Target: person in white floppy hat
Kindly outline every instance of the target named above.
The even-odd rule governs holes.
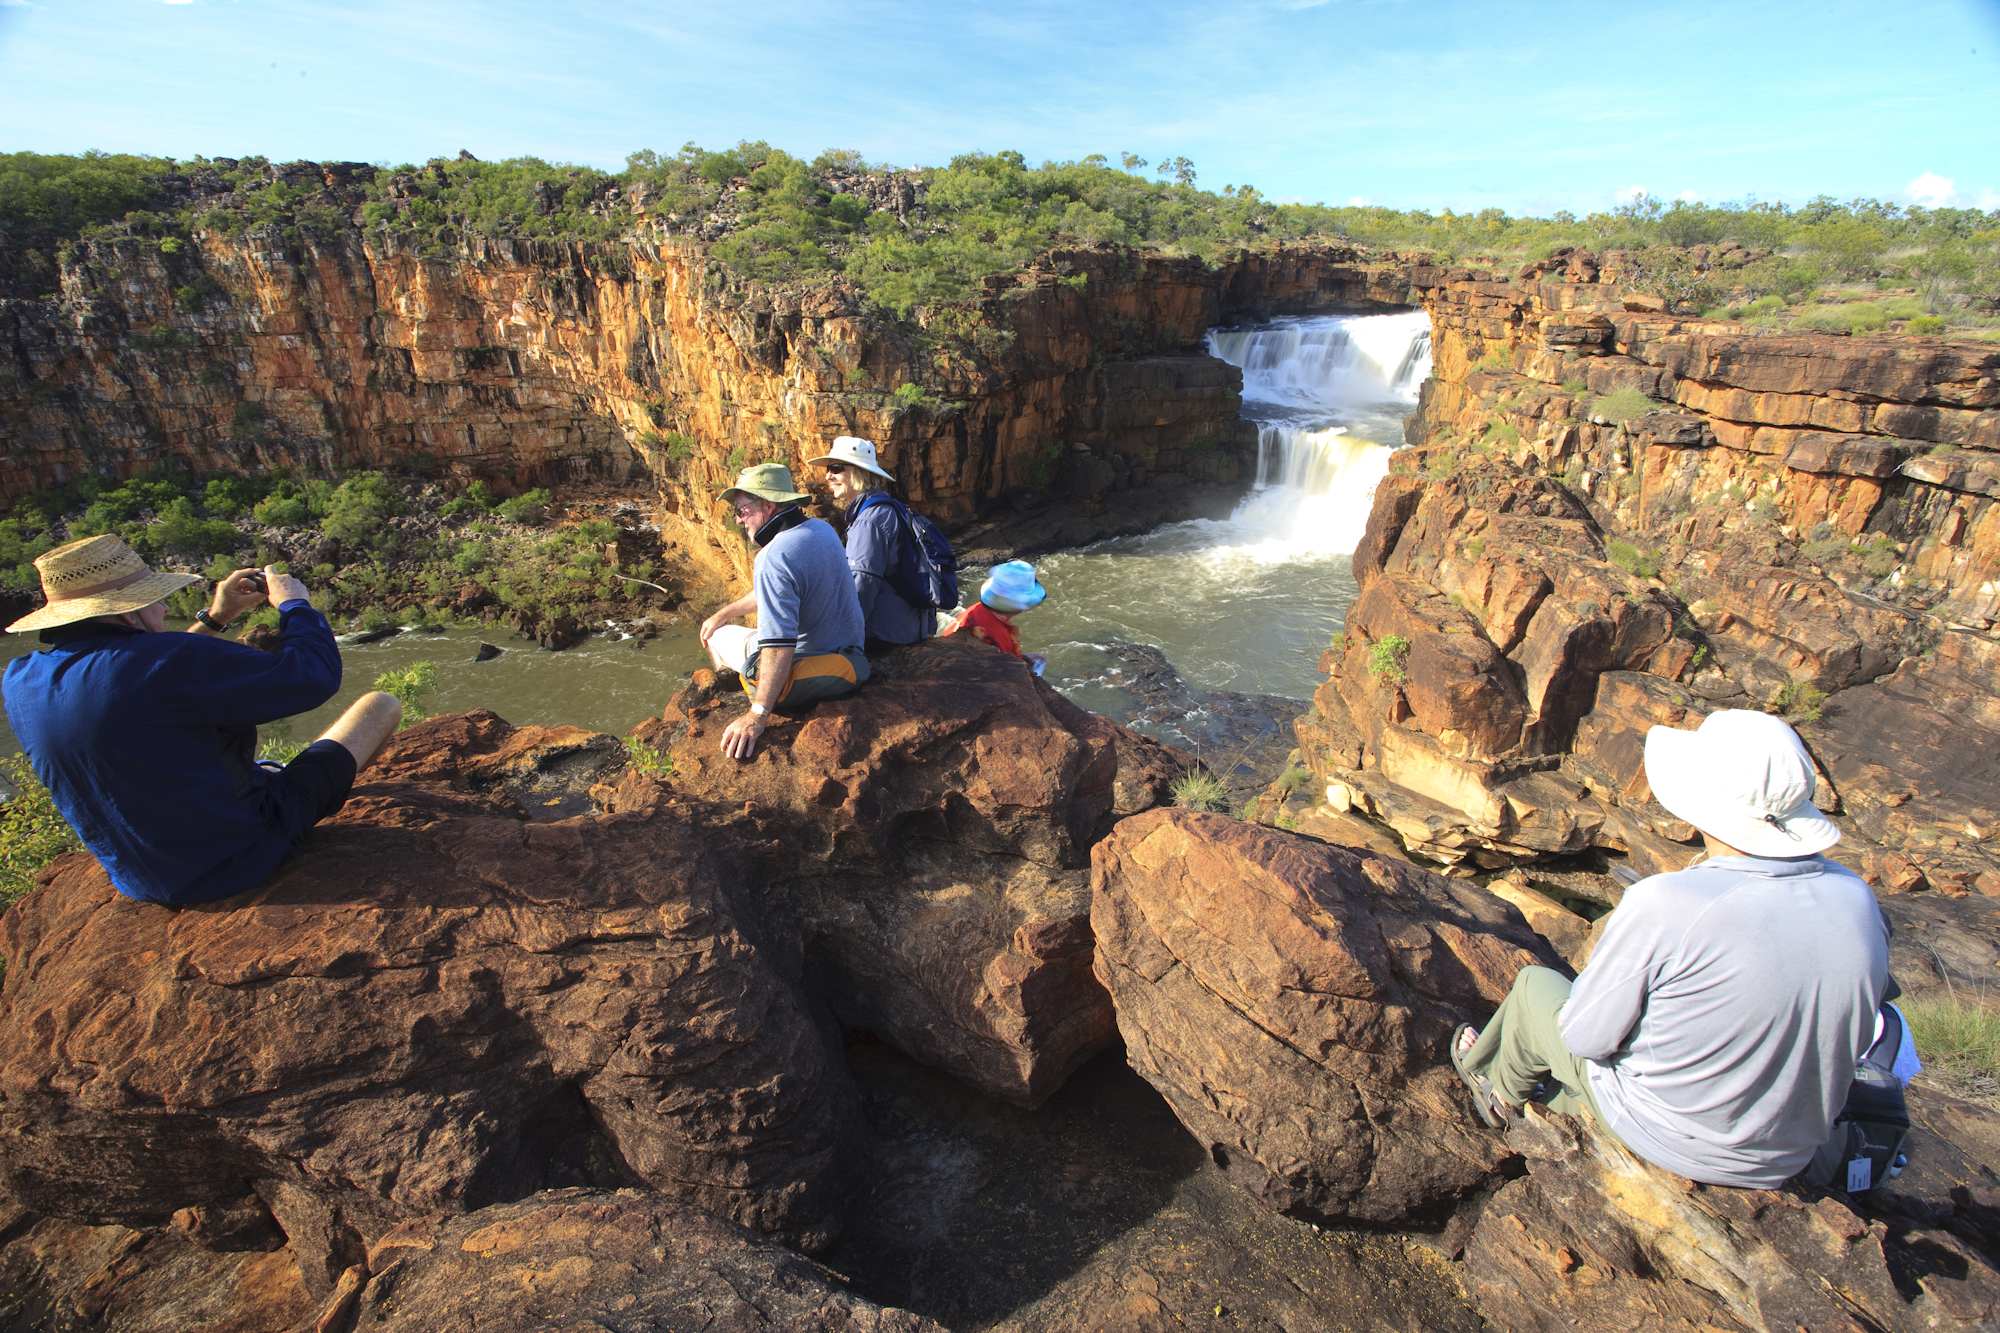
[[[212,601],[186,633],[165,633],[165,596],[199,580],[199,576],[155,571],[115,536],[102,535],[63,545],[36,560],[47,605],[7,627],[9,632],[39,631],[49,648],[10,661],[4,675],[5,712],[40,782],[122,895],[171,906],[213,900],[250,889],[302,849],[309,828],[344,804],[358,769],[368,764],[400,723],[401,705],[387,693],[366,693],[322,737],[287,765],[267,768],[255,760],[257,725],[313,709],[335,694],[342,674],[339,653],[326,619],[310,606],[305,585],[272,567],[237,570],[218,582]],[[279,646],[271,654],[218,637],[232,619],[266,599],[281,612]]]
[[[930,611],[912,604],[895,585],[903,560],[905,543],[914,540],[905,522],[904,506],[885,489],[895,478],[880,465],[874,443],[861,437],[838,436],[827,454],[805,460],[824,471],[833,500],[842,508],[846,528],[845,551],[864,618],[867,649],[914,643],[927,636],[934,620]]]
[[[1551,969],[1525,968],[1483,1033],[1463,1024],[1453,1038],[1450,1056],[1489,1125],[1532,1096],[1538,1084],[1554,1086],[1551,1107],[1572,1113],[1585,1108],[1638,1156],[1698,1182],[1769,1189],[1807,1168],[1844,1104],[1857,1063],[1874,1039],[1877,1010],[1889,994],[1887,925],[1868,886],[1847,868],[1819,854],[1839,841],[1839,830],[1812,804],[1815,768],[1800,738],[1781,720],[1756,711],[1728,710],[1711,715],[1693,732],[1656,725],[1647,734],[1644,769],[1656,800],[1702,833],[1709,854],[1694,867],[1641,880],[1627,891],[1574,985]]]

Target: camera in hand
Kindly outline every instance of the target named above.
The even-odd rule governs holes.
[[[267,577],[262,571],[253,571],[243,576],[245,580],[252,584],[260,594],[268,595],[268,582]]]

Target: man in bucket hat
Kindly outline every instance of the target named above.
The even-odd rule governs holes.
[[[400,704],[386,693],[364,694],[323,737],[282,768],[260,766],[255,758],[257,725],[318,707],[337,691],[342,665],[329,625],[308,603],[305,585],[273,568],[239,570],[219,582],[211,605],[186,633],[165,633],[165,597],[199,577],[153,571],[115,536],[103,535],[64,545],[36,559],[47,605],[7,627],[9,632],[39,631],[50,648],[15,659],[6,667],[3,689],[8,720],[56,805],[123,895],[150,902],[184,906],[252,889],[302,849],[309,828],[343,805],[358,769],[370,762],[400,722]],[[218,637],[232,619],[267,598],[281,613],[277,652],[262,652]]]
[[[1888,989],[1888,928],[1871,890],[1850,870],[1820,855],[1841,835],[1811,802],[1816,773],[1804,746],[1786,723],[1757,711],[1729,710],[1710,715],[1695,732],[1655,726],[1647,735],[1644,767],[1656,801],[1703,833],[1708,856],[1689,869],[1644,879],[1628,890],[1574,986],[1550,969],[1525,968],[1483,1034],[1464,1026],[1454,1035],[1451,1058],[1489,1125],[1548,1085],[1555,1110],[1590,1113],[1638,1156],[1685,1177],[1716,1185],[1770,1189],[1806,1168],[1844,1104],[1859,1059],[1874,1039],[1875,1017]]]
[[[827,522],[807,518],[797,505],[810,497],[796,491],[788,467],[768,462],[745,469],[721,497],[755,545],[752,592],[722,608],[703,623],[700,636],[718,670],[736,670],[753,698],[750,710],[726,727],[720,748],[733,758],[750,759],[773,709],[849,695],[868,679],[870,669],[863,651],[864,621],[841,541]],[[759,621],[755,630],[731,623],[754,610]]]

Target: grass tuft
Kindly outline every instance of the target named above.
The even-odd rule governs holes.
[[[1176,806],[1187,809],[1208,812],[1219,812],[1227,808],[1229,793],[1225,784],[1218,778],[1209,773],[1201,771],[1191,771],[1184,774],[1171,785],[1171,795]]]

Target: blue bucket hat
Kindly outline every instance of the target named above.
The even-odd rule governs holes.
[[[1016,560],[1003,563],[992,568],[980,594],[981,601],[995,610],[1010,614],[1033,608],[1045,599],[1046,591],[1037,581],[1034,566],[1028,562]]]

